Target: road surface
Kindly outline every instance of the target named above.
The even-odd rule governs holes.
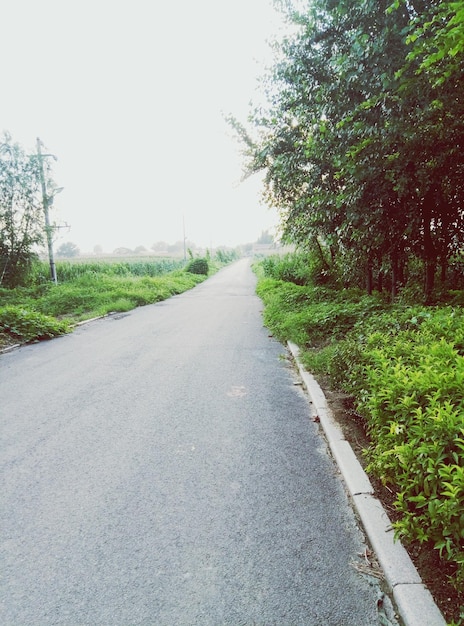
[[[254,293],[255,279],[248,260],[240,260],[187,293],[154,305],[86,324],[68,336],[22,348],[0,356],[0,396],[2,492],[1,499],[1,590],[0,623],[6,626],[68,625],[73,626],[192,626],[197,625],[372,626],[378,623],[376,586],[353,567],[365,546],[341,482],[304,394],[283,348],[262,325],[261,302]]]

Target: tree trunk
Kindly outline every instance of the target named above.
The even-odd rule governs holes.
[[[377,289],[379,292],[380,294],[383,290],[383,271],[381,268],[378,273],[377,280]]]
[[[431,302],[435,281],[435,276],[437,261],[437,252],[433,241],[431,224],[434,202],[436,199],[436,189],[432,187],[425,195],[422,209],[423,227],[423,250],[425,263],[424,292],[425,303]]]
[[[441,284],[444,285],[446,281],[447,277],[448,264],[448,260],[447,257],[442,257],[441,262],[440,268],[441,270],[440,274]]]
[[[424,291],[425,303],[427,304],[431,303],[435,282],[436,262],[432,260],[427,260],[425,264],[425,276]]]
[[[370,258],[369,258],[367,262],[366,271],[366,291],[368,295],[372,295],[373,287],[373,273],[372,262]]]
[[[331,269],[329,264],[326,258],[323,250],[317,236],[314,237],[314,242],[319,253],[319,256],[322,264],[325,271],[329,271]]]
[[[396,250],[393,250],[390,257],[391,261],[391,278],[392,282],[391,287],[391,295],[393,301],[398,293],[398,255]]]

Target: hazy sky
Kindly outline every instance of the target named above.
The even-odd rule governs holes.
[[[28,150],[34,151],[36,137],[40,137],[48,151],[59,157],[54,169],[56,184],[65,188],[56,198],[52,219],[71,224],[71,232],[61,231],[56,244],[73,240],[84,252],[99,244],[108,252],[119,246],[150,246],[158,240],[173,242],[183,238],[183,220],[187,238],[199,245],[234,245],[256,240],[262,231],[276,223],[275,213],[260,203],[260,177],[239,184],[242,165],[238,146],[221,113],[232,113],[245,121],[250,100],[258,100],[256,78],[271,59],[267,40],[280,28],[281,18],[272,8],[270,0],[184,0],[157,2],[153,0],[80,0],[76,3],[62,0],[16,0],[2,3],[0,14],[3,27],[0,42],[1,74],[0,131],[6,130]]]

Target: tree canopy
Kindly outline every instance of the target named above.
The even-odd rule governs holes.
[[[462,252],[463,227],[464,49],[463,29],[464,17],[463,3],[420,0],[279,0],[277,4],[292,27],[291,33],[276,44],[276,62],[262,82],[270,105],[251,111],[251,129],[231,120],[244,143],[247,173],[265,170],[265,192],[268,202],[280,210],[283,238],[306,248],[317,243],[327,265],[337,265],[341,276],[359,277],[360,267],[371,291],[374,277],[391,288],[393,295],[406,280],[411,261],[422,264],[426,298],[431,296],[438,267],[444,280],[451,259]]]
[[[13,142],[9,135],[5,134],[0,143],[0,285],[13,286],[21,282],[29,267],[33,254],[34,247],[43,241],[44,231],[42,213],[40,179],[38,170],[37,159],[26,154],[19,144]]]
[[[79,256],[80,250],[78,246],[73,242],[68,241],[63,243],[58,247],[57,252],[57,256],[71,258]]]

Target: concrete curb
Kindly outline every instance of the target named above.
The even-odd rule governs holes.
[[[431,594],[424,584],[406,550],[399,541],[395,541],[390,520],[380,501],[374,495],[374,489],[341,429],[334,419],[322,389],[312,375],[306,371],[299,359],[299,347],[288,341],[288,347],[296,363],[305,388],[311,400],[328,442],[331,451],[340,470],[370,544],[385,575],[385,580],[404,626],[446,626],[446,621],[435,603]]]
[[[1,349],[0,350],[0,354],[5,354],[18,348],[22,345],[18,343],[19,344],[14,344]]]

